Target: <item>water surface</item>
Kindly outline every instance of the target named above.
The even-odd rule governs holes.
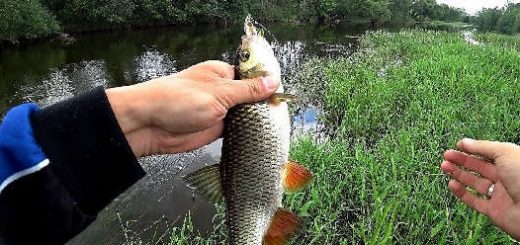
[[[0,51],[0,114],[4,114],[8,108],[23,102],[31,101],[46,106],[100,86],[105,88],[139,83],[158,77],[174,73],[199,62],[211,59],[233,62],[242,31],[241,26],[224,26],[199,25],[193,26],[158,28],[120,32],[91,33],[75,36],[76,40],[71,43],[50,42]],[[215,211],[214,206],[195,195],[180,181],[182,176],[204,165],[215,163],[219,160],[221,140],[199,150],[182,154],[147,157],[139,160],[148,174],[101,212],[98,218],[88,229],[73,240],[71,244],[115,244],[134,239],[146,241],[153,241],[167,228],[179,223],[189,210],[196,228],[203,232],[211,230],[211,220]],[[302,98],[299,102],[290,104],[293,115],[293,136],[298,137],[305,134],[314,134],[324,128],[319,121],[322,107],[320,89],[323,81],[316,77],[312,90],[306,85],[299,84],[296,78],[305,62],[314,57],[349,56],[357,46],[357,36],[368,29],[364,26],[298,26],[276,25],[269,28],[273,36],[267,35],[272,42],[275,36],[274,49],[282,67],[283,79],[290,92]]]

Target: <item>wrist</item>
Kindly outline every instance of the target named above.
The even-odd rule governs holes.
[[[126,135],[134,131],[136,131],[145,126],[145,120],[146,116],[142,114],[146,113],[144,102],[139,96],[138,89],[134,86],[126,86],[122,87],[111,88],[106,90],[105,91],[108,99],[115,116],[122,131]]]

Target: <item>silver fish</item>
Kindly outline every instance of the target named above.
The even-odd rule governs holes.
[[[290,122],[287,104],[295,96],[284,94],[282,85],[270,99],[256,103],[239,105],[229,110],[225,120],[225,125],[221,160],[220,164],[209,166],[187,176],[186,180],[188,184],[212,200],[224,199],[226,207],[226,220],[229,231],[229,244],[284,244],[296,230],[300,221],[296,215],[282,207],[282,198],[285,191],[292,191],[302,188],[311,178],[311,174],[307,169],[295,162],[289,160]],[[236,72],[241,79],[269,76],[280,79],[280,67],[272,48],[263,35],[255,26],[253,19],[249,16],[245,19],[244,31],[238,51],[238,63],[236,67]]]

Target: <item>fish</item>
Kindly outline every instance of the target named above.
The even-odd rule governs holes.
[[[225,204],[225,213],[229,243],[242,245],[275,244],[284,244],[295,234],[301,225],[301,219],[292,212],[282,207],[283,193],[300,190],[312,180],[312,172],[297,162],[289,159],[290,135],[291,129],[288,104],[297,97],[284,92],[283,83],[269,99],[255,103],[237,105],[229,110],[224,123],[223,142],[220,163],[208,166],[186,176],[185,180],[188,185],[210,200],[218,202],[223,200]],[[235,71],[239,79],[243,79],[270,76],[281,81],[280,65],[269,42],[265,38],[262,31],[255,26],[256,23],[249,14],[244,20],[244,32],[237,53],[237,61]]]

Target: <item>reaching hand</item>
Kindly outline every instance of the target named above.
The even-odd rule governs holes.
[[[444,153],[445,160],[441,165],[441,169],[452,178],[448,185],[454,195],[470,207],[483,214],[488,216],[496,225],[516,239],[520,239],[520,194],[520,146],[510,143],[464,139],[456,144],[461,151],[449,150]],[[473,194],[464,187],[468,186],[483,196],[491,194],[487,199]],[[488,192],[494,183],[494,189],[489,194]]]
[[[255,102],[268,98],[279,87],[279,82],[271,78],[261,78],[246,80],[232,80],[234,76],[234,71],[232,66],[226,63],[217,61],[208,61],[188,68],[178,73],[131,86],[108,89],[106,92],[115,115],[136,157],[144,156],[159,153],[176,153],[195,149],[205,145],[221,136],[223,128],[223,120],[228,110],[238,104]]]

